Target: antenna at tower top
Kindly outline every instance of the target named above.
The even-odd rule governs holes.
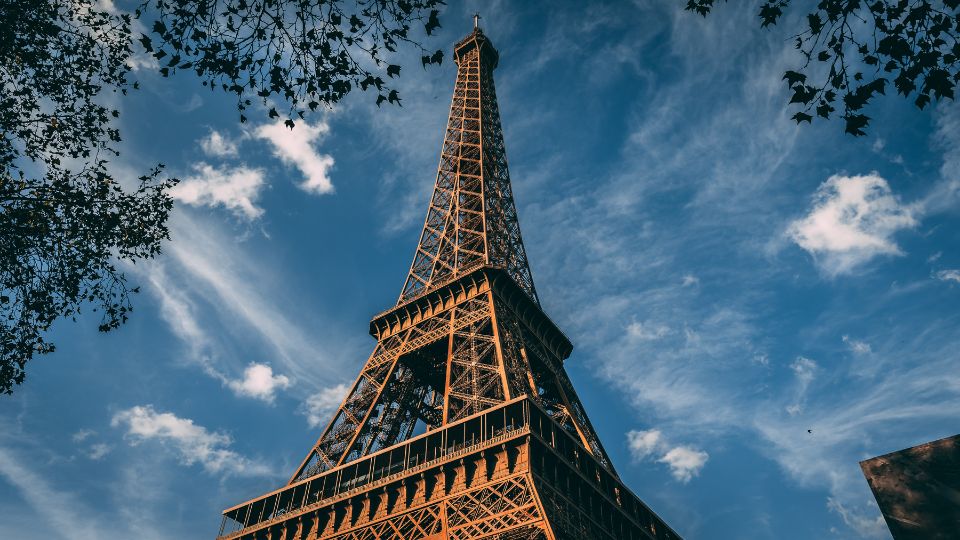
[[[479,20],[481,17],[479,13],[475,13],[473,17],[474,19],[474,28],[477,29],[479,28]]]

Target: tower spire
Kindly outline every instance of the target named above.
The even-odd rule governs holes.
[[[474,30],[479,29],[479,20],[481,17],[479,13],[480,12],[476,12],[473,17],[474,25]]]
[[[407,302],[481,266],[503,268],[535,303],[539,302],[523,244],[509,174],[493,74],[500,56],[489,39],[482,33],[475,31],[456,44],[454,51],[458,71],[434,189],[422,233],[397,305]]]

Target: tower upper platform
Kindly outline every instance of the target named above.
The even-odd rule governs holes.
[[[487,37],[478,26],[468,35],[456,44],[454,48],[454,57],[457,64],[459,65],[462,59],[472,50],[477,49],[482,60],[488,62],[491,70],[497,67],[499,58],[499,54],[488,37]]]

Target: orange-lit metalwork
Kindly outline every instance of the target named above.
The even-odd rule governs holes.
[[[370,332],[379,342],[327,428],[285,487],[225,510],[220,539],[468,539],[675,539],[679,537],[622,484],[600,442],[562,365],[573,346],[541,309],[522,242],[509,176],[492,73],[498,62],[498,53],[478,27],[454,48],[458,73],[434,192],[411,268],[396,306],[371,320]]]

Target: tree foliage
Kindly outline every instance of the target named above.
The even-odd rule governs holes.
[[[287,126],[294,127],[294,119],[321,106],[336,103],[356,87],[377,90],[376,103],[401,103],[397,91],[389,88],[384,79],[399,76],[402,66],[386,61],[385,54],[394,53],[401,44],[411,45],[422,51],[422,65],[442,63],[443,50],[429,52],[410,36],[414,25],[420,23],[428,36],[440,25],[438,15],[442,0],[357,0],[353,2],[281,0],[146,0],[137,12],[155,14],[151,35],[142,35],[139,42],[161,64],[160,71],[165,77],[179,70],[192,70],[206,86],[235,94],[241,122],[246,120],[245,112],[254,96],[269,108],[269,117],[280,117],[272,101],[278,100],[286,104]]]
[[[5,0],[0,5],[0,79],[4,91],[0,97],[0,335],[0,392],[8,393],[25,379],[24,365],[35,355],[54,351],[54,345],[44,336],[56,319],[76,316],[85,302],[101,314],[100,330],[114,329],[128,319],[131,289],[115,260],[134,260],[156,254],[167,235],[165,223],[172,202],[164,191],[174,180],[161,178],[159,168],[146,173],[132,188],[124,188],[110,173],[106,159],[117,155],[115,147],[121,135],[111,122],[120,112],[103,104],[107,91],[121,95],[129,88],[127,60],[130,54],[130,17],[104,11],[88,0],[70,2]]]
[[[242,122],[254,99],[260,100],[268,117],[279,117],[276,107],[284,108],[288,127],[307,112],[336,103],[355,88],[376,90],[376,102],[400,103],[399,95],[384,80],[400,75],[400,66],[387,62],[387,56],[405,44],[421,50],[423,66],[442,62],[442,51],[427,52],[410,33],[420,23],[428,36],[439,26],[437,0],[146,0],[130,15],[96,0],[0,0],[0,211],[0,393],[9,393],[24,380],[26,362],[55,348],[46,336],[56,319],[77,317],[83,307],[101,314],[100,331],[114,330],[126,321],[132,308],[131,295],[137,291],[119,268],[120,260],[132,263],[156,256],[169,235],[166,223],[173,203],[167,191],[177,180],[165,177],[158,165],[137,178],[115,179],[110,162],[119,155],[118,99],[137,87],[131,64],[136,54],[148,54],[163,77],[190,69],[206,86],[235,95]],[[145,33],[132,31],[138,21],[144,24]]]
[[[795,70],[786,71],[783,78],[791,91],[790,104],[796,104],[801,109],[793,115],[794,121],[811,123],[815,116],[828,119],[836,112],[843,120],[846,133],[862,137],[871,120],[863,111],[874,97],[885,94],[891,82],[897,93],[912,100],[921,110],[933,100],[953,99],[960,74],[960,0],[821,0],[817,2],[803,2],[801,9],[808,10],[801,27],[792,37],[804,60],[803,64]],[[758,11],[761,27],[777,26],[789,9],[799,3],[795,0],[761,0]],[[685,9],[706,16],[716,4],[716,0],[687,0]]]

